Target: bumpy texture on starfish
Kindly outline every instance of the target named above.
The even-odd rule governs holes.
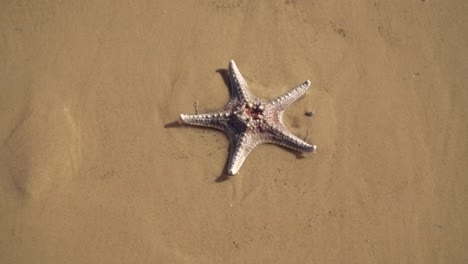
[[[186,124],[215,128],[223,131],[228,135],[230,142],[230,152],[228,164],[228,174],[233,175],[237,174],[244,161],[251,151],[258,145],[268,143],[277,144],[295,150],[303,152],[308,152],[315,151],[317,147],[309,144],[292,134],[285,126],[282,121],[282,116],[284,112],[292,103],[305,94],[310,85],[310,81],[308,80],[280,97],[270,100],[258,98],[251,94],[247,84],[233,60],[229,61],[229,72],[230,86],[231,90],[229,103],[222,109],[216,112],[203,114],[191,115],[180,114],[180,119]]]

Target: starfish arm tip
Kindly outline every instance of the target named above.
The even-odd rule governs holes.
[[[310,151],[315,153],[317,151],[318,147],[316,145],[312,145],[312,149],[311,147],[312,150]]]
[[[180,114],[180,119],[183,124],[192,125],[204,126],[205,124],[204,120],[200,119],[200,116],[198,115],[192,115]]]
[[[236,160],[232,160],[228,166],[227,171],[228,175],[233,176],[238,174],[241,166],[242,166],[243,160],[240,161]],[[237,157],[231,157],[234,159]]]
[[[227,172],[228,172],[228,174],[232,176],[237,175],[239,171],[232,168],[229,168]]]
[[[180,114],[179,116],[180,120],[184,123],[187,123],[187,115],[184,114]]]
[[[303,142],[302,147],[301,147],[303,152],[311,152],[315,153],[317,150],[317,146],[315,145],[308,144],[307,142]]]
[[[229,61],[229,66],[231,67],[236,66],[236,64],[234,60],[232,59],[230,60]]]
[[[230,60],[229,62],[228,69],[231,74],[237,79],[238,78],[240,82],[245,82],[234,60]]]

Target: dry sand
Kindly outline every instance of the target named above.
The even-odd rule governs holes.
[[[226,0],[174,1],[131,1],[3,1],[0,5],[0,263],[468,263],[468,90],[468,1],[401,0],[387,1]],[[309,142],[318,145],[319,151],[299,159],[292,153],[275,145],[258,147],[246,161],[239,175],[217,183],[226,161],[228,142],[223,132],[187,127],[164,127],[178,119],[178,113],[194,113],[193,101],[198,100],[201,112],[219,109],[228,101],[228,90],[217,70],[227,68],[228,59],[234,59],[257,96],[273,98],[309,78],[313,82],[311,91],[286,112],[285,120],[291,131],[303,138],[310,127]],[[316,111],[316,116],[306,117],[304,111]]]

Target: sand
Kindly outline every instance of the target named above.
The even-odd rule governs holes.
[[[468,98],[468,1],[439,1],[308,1],[304,0],[104,1],[1,1],[0,10],[0,263],[468,263],[468,111],[466,105]],[[298,136],[305,137],[309,128],[309,142],[318,145],[318,152],[299,158],[293,153],[273,145],[259,146],[247,159],[239,175],[220,182],[227,156],[228,140],[224,134],[215,130],[169,126],[182,113],[195,113],[193,103],[198,100],[200,112],[218,110],[228,101],[228,91],[221,74],[230,59],[234,59],[256,95],[265,98],[278,96],[307,79],[312,81],[311,90],[285,113],[285,124]],[[314,110],[313,118],[303,114]]]

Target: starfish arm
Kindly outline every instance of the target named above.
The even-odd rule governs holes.
[[[258,145],[258,142],[254,140],[253,136],[248,133],[244,133],[239,136],[234,138],[234,137],[230,138],[231,140],[231,149],[229,157],[228,165],[227,169],[229,175],[236,175],[241,167],[243,163],[252,150]]]
[[[181,113],[180,118],[184,124],[187,124],[197,126],[208,127],[215,128],[221,130],[225,130],[225,129],[227,122],[227,118],[224,114],[223,112],[216,112],[214,113],[201,114],[193,115],[188,115],[182,114]]]
[[[272,126],[269,130],[269,137],[263,142],[266,143],[277,144],[288,148],[302,152],[311,152],[317,149],[316,145],[311,145],[299,138],[293,134],[285,127],[281,125],[282,126]]]
[[[285,110],[293,103],[298,99],[304,95],[310,86],[310,82],[311,81],[307,80],[305,82],[291,90],[287,92],[287,93],[272,100],[271,99],[272,104],[276,106],[280,111],[284,111]]]
[[[235,60],[231,60],[229,63],[229,68],[228,68],[231,90],[231,100],[236,99],[240,99],[240,101],[245,102],[254,100],[254,96],[249,92],[247,83],[241,74],[234,61]]]

